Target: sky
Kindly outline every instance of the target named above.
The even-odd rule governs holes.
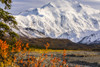
[[[9,10],[8,11],[13,14],[17,14],[30,8],[38,8],[48,3],[48,2],[52,2],[54,0],[11,0],[13,1],[11,9]],[[95,9],[99,9],[100,11],[100,0],[76,0],[79,2],[83,4],[88,5],[94,8]],[[5,5],[1,5],[1,2],[0,5],[1,6],[3,7]]]

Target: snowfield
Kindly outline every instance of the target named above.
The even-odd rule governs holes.
[[[57,1],[53,0],[55,1],[49,3],[45,5],[40,8],[32,9],[32,8],[23,12],[22,11],[19,15],[15,15],[16,19],[18,23],[17,27],[18,27],[19,30],[15,31],[16,32],[22,36],[26,36],[30,38],[34,38],[33,37],[37,38],[46,37],[57,38],[68,39],[72,41],[77,43],[78,42],[88,44],[96,42],[99,43],[100,41],[100,34],[99,36],[100,30],[100,10],[97,10],[90,7],[91,6],[84,5],[76,1],[70,0],[55,0]]]

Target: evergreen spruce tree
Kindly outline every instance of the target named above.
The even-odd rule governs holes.
[[[10,0],[0,0],[1,3],[5,5],[5,8],[1,8],[0,6],[0,39],[2,39],[7,35],[8,35],[13,38],[15,39],[16,36],[19,36],[14,32],[12,31],[10,27],[13,26],[11,27],[15,27],[17,23],[15,20],[15,18],[8,12],[4,10],[12,8],[11,7],[11,5],[12,1]]]

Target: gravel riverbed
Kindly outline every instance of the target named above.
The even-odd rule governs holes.
[[[66,51],[65,61],[66,60],[67,61],[66,64],[70,67],[76,67],[74,66],[79,65],[81,67],[100,67],[100,52],[86,51]],[[60,67],[59,66],[59,64],[61,64],[62,63],[63,59],[63,52],[48,52],[47,54],[46,52],[47,58],[45,58],[45,55],[41,57],[46,59],[42,62],[41,67],[43,67],[42,63],[43,65],[45,62],[45,67],[50,67],[50,63],[51,65],[50,60],[52,59],[56,57],[56,58],[60,58],[61,59],[61,63],[59,61],[58,66],[57,65],[56,63],[56,67]],[[20,57],[18,57],[18,60],[21,58],[25,59],[23,60],[27,59],[27,56],[34,56],[37,60],[42,54],[43,53],[36,52],[32,51],[34,52],[31,51],[30,53],[26,53],[26,56]],[[51,55],[52,53],[53,57],[51,59]],[[22,67],[21,64],[20,67]],[[32,67],[31,65],[30,67]]]

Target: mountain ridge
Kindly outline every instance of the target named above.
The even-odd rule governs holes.
[[[83,39],[84,38],[91,35],[91,34],[95,33],[95,32],[100,30],[100,11],[98,10],[96,10],[88,6],[81,4],[80,3],[75,1],[74,3],[73,0],[69,1],[71,0],[58,0],[55,2],[56,1],[52,2],[51,2],[45,5],[40,8],[32,9],[30,9],[15,16],[18,23],[18,27],[20,32],[18,34],[22,35],[23,36],[21,33],[25,34],[24,35],[29,37],[30,38],[36,38],[40,37],[38,38],[45,37],[43,38],[49,37],[53,38],[68,39],[76,43],[81,41],[82,43],[85,41],[82,42]]]

